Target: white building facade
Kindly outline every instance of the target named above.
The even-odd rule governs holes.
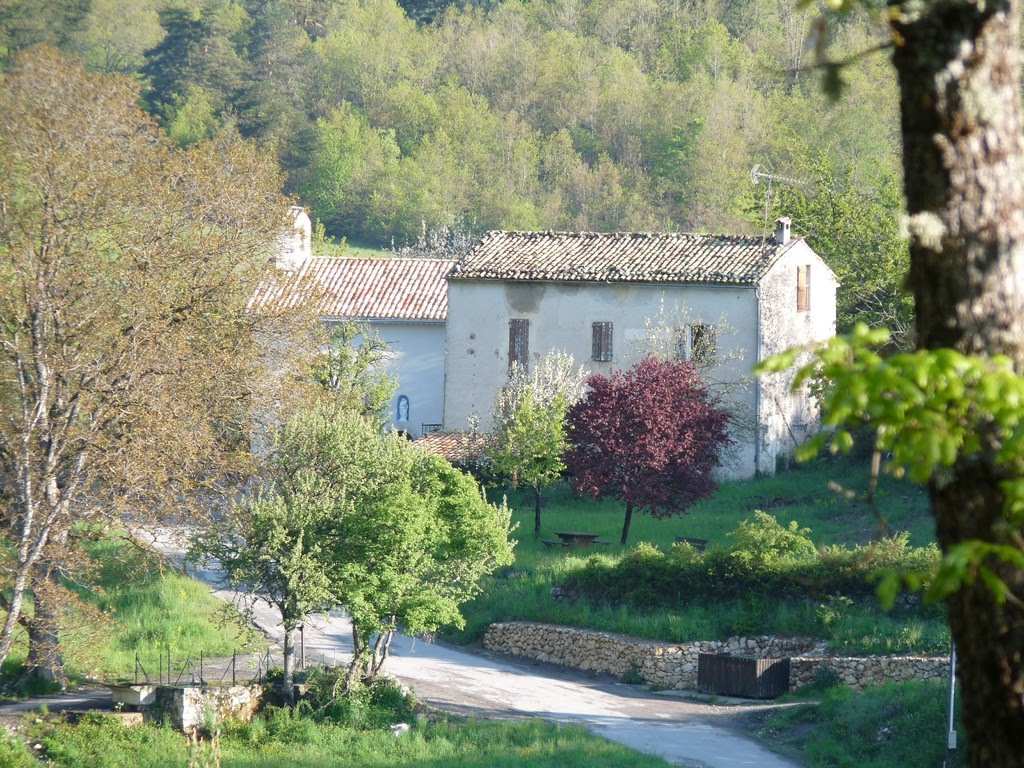
[[[494,397],[507,380],[511,360],[533,366],[551,349],[568,352],[587,369],[603,373],[628,368],[652,353],[678,355],[699,365],[733,412],[735,448],[721,474],[738,478],[774,472],[777,463],[818,426],[816,404],[807,393],[790,394],[791,373],[756,379],[752,367],[782,349],[828,339],[835,331],[836,276],[802,239],[789,237],[789,220],[778,221],[774,239],[671,234],[491,233],[449,273],[444,375],[444,429],[489,428]]]

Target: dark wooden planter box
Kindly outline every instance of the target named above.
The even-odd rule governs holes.
[[[699,654],[698,665],[698,690],[703,693],[736,696],[751,698],[775,698],[787,692],[789,687],[790,658],[770,658],[766,659],[722,654]]]

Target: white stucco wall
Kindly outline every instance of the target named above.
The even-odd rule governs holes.
[[[444,429],[465,429],[476,416],[483,430],[490,429],[492,404],[499,389],[507,380],[510,319],[529,319],[529,360],[535,364],[551,349],[565,350],[589,370],[605,373],[630,367],[644,357],[658,325],[712,324],[719,328],[718,365],[709,371],[710,380],[726,386],[741,410],[748,414],[744,435],[736,435],[737,445],[722,476],[750,476],[754,470],[753,418],[755,398],[750,370],[757,356],[757,305],[753,287],[691,285],[564,283],[541,283],[449,280],[446,334]],[[613,358],[611,362],[592,362],[592,322],[613,322]]]
[[[761,282],[761,359],[766,358],[792,347],[826,340],[835,334],[837,281],[824,262],[801,240],[786,251]],[[795,396],[790,392],[795,370],[763,377],[760,392],[760,420],[762,427],[759,470],[766,473],[774,472],[778,458],[791,456],[795,447],[816,431],[819,423],[818,405],[808,392]],[[797,311],[797,267],[811,264],[809,310]]]
[[[414,439],[422,434],[422,424],[441,424],[443,416],[445,362],[445,326],[443,322],[364,320],[359,323],[370,328],[390,347],[390,357],[387,367],[388,372],[397,377],[398,385],[391,404],[391,423],[395,428],[408,432]],[[409,418],[407,422],[398,422],[396,410],[399,398],[403,395],[409,399]]]

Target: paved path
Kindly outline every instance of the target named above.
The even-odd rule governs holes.
[[[771,753],[757,743],[734,732],[739,708],[687,701],[623,684],[599,682],[551,667],[489,657],[437,643],[401,636],[395,638],[385,669],[413,688],[422,701],[443,710],[483,717],[539,717],[553,722],[582,724],[594,733],[642,752],[663,757],[674,764],[712,768],[797,768],[796,764]],[[306,621],[305,651],[308,661],[346,661],[351,649],[351,626],[345,616],[333,613]],[[261,602],[254,607],[254,620],[276,643],[284,639],[278,613]],[[217,588],[218,572],[199,570],[193,574],[214,586],[214,593],[223,600],[236,601],[239,594]],[[164,538],[158,546],[167,556],[180,560],[183,549]]]

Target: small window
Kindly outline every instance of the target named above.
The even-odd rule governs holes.
[[[809,311],[810,289],[810,273],[811,265],[797,266],[797,312],[804,312]]]
[[[509,325],[509,350],[508,357],[510,374],[512,373],[514,364],[524,371],[528,368],[529,348],[529,319],[511,319]]]
[[[709,366],[714,364],[717,350],[717,332],[714,326],[706,324],[696,324],[690,326],[690,358],[696,365]]]
[[[595,361],[608,362],[613,359],[613,322],[594,322],[592,325],[592,359]]]
[[[677,359],[692,362],[696,365],[706,367],[714,365],[717,352],[717,329],[711,324],[694,324],[678,328],[676,332],[677,346]]]

